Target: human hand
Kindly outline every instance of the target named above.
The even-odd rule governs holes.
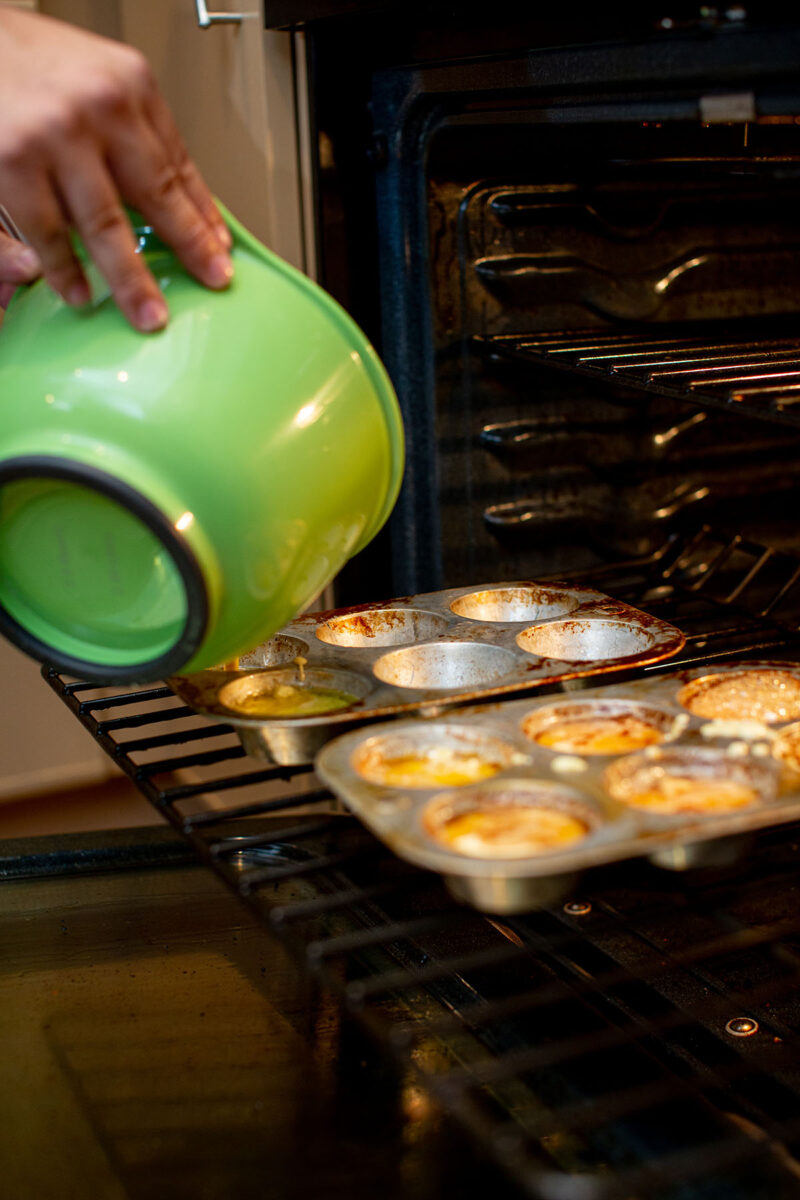
[[[196,278],[213,289],[224,288],[231,280],[230,235],[195,164],[189,157],[145,58],[132,48],[42,16],[4,6],[0,14],[0,197],[36,252],[46,281],[71,305],[81,306],[91,299],[88,283],[70,242],[70,229],[75,229],[109,285],[117,304],[134,327],[146,333],[163,328],[169,317],[164,297],[139,254],[124,204],[136,208]]]
[[[41,274],[41,268],[38,257],[34,251],[23,243],[0,232],[0,308],[5,309],[18,285],[31,282]]]

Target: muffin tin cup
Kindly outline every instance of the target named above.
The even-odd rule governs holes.
[[[560,875],[515,878],[491,876],[444,875],[444,882],[452,896],[459,901],[486,912],[502,915],[519,914],[556,903],[569,894],[577,884],[578,873],[565,873]]]
[[[578,698],[543,696],[465,707],[438,718],[401,720],[352,731],[328,743],[315,760],[318,775],[372,831],[403,858],[440,873],[455,896],[489,912],[507,915],[550,903],[569,892],[584,869],[640,856],[671,870],[723,867],[743,856],[756,829],[800,819],[800,749],[795,761],[784,747],[798,722],[763,724],[748,717],[745,687],[742,717],[716,721],[691,714],[678,700],[683,688],[704,676],[773,669],[800,683],[800,667],[788,662],[758,662],[724,664],[598,687]],[[567,845],[522,857],[490,853],[461,853],[432,834],[426,814],[442,794],[507,793],[515,788],[565,789],[576,806],[589,814],[585,835]],[[413,787],[375,782],[380,776],[360,769],[367,748],[373,763],[382,751],[389,757],[400,742],[423,756],[457,744],[463,752],[496,743],[505,746],[505,758],[490,779],[458,787]],[[618,782],[663,768],[668,774],[736,782],[753,788],[754,802],[730,810],[657,812],[630,804]],[[656,732],[659,742],[609,754],[579,753],[581,741],[570,749],[549,749],[534,739],[559,721],[562,731],[574,720],[619,720],[621,729],[641,735],[640,720]]]
[[[788,770],[798,775],[798,781],[800,785],[800,721],[792,721],[775,731],[772,747],[773,756]]]
[[[610,796],[623,806],[646,812],[654,822],[729,814],[772,802],[777,796],[779,773],[777,764],[771,759],[744,754],[733,756],[725,748],[710,746],[661,746],[620,757],[605,770],[602,783]],[[706,787],[724,800],[718,809],[705,808],[706,798],[701,793]],[[664,779],[684,789],[683,798],[663,794]],[[655,806],[642,804],[644,795],[657,798]],[[727,787],[733,790],[727,797],[718,790]]]
[[[284,725],[268,723],[264,725],[238,725],[237,732],[245,753],[251,757],[287,766],[306,766],[330,739],[329,727],[325,725],[305,724],[296,729]]]
[[[525,581],[445,590],[347,609],[302,615],[262,646],[242,657],[236,669],[224,667],[168,680],[174,692],[194,710],[234,725],[248,754],[285,765],[307,762],[325,741],[354,726],[408,714],[430,715],[467,703],[545,687],[552,689],[573,680],[643,667],[679,653],[685,638],[678,629],[586,587]],[[293,670],[297,684],[304,669],[350,672],[358,678],[357,699],[350,707],[315,716],[262,718],[242,715],[224,703],[223,692],[232,681],[255,672]]]

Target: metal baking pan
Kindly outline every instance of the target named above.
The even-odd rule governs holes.
[[[319,776],[371,830],[401,857],[442,874],[454,895],[489,912],[509,914],[553,902],[572,889],[581,870],[640,855],[670,869],[727,865],[745,852],[752,831],[800,818],[800,666],[779,662],[724,664],[595,688],[576,697],[553,696],[522,699],[462,709],[434,719],[396,721],[347,733],[328,744],[315,761]],[[530,843],[545,834],[552,849]]]
[[[240,659],[237,670],[215,669],[169,680],[171,688],[194,710],[234,725],[248,754],[284,765],[310,762],[323,744],[349,726],[415,712],[432,714],[454,705],[655,663],[676,654],[684,645],[684,635],[674,627],[587,587],[525,581],[451,589],[299,617],[266,643]],[[258,693],[274,695],[278,687],[332,689],[353,698],[347,706],[317,715],[263,717],[242,712],[250,697]]]

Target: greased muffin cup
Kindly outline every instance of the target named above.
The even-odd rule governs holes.
[[[567,895],[584,869],[641,855],[670,870],[726,865],[744,853],[754,830],[800,818],[800,721],[776,720],[778,713],[793,711],[787,700],[800,685],[800,666],[786,661],[723,664],[594,688],[575,697],[547,695],[459,708],[438,717],[399,720],[356,729],[327,743],[315,761],[319,776],[370,829],[400,856],[442,874],[454,896],[487,911],[506,915],[554,902]],[[726,698],[721,718],[692,713],[686,700],[717,693]],[[751,685],[755,711],[770,722],[749,715],[745,699]],[[729,705],[734,695],[741,701],[735,717]]]
[[[750,755],[733,757],[722,748],[675,746],[627,756],[616,761],[604,773],[603,780],[607,792],[621,804],[659,817],[674,818],[713,816],[737,812],[772,802],[777,794],[778,772],[772,761]]]
[[[763,666],[749,669],[707,672],[689,681],[678,693],[678,702],[693,715],[720,720],[757,720],[769,725],[800,718],[800,675],[782,666]]]
[[[642,667],[677,654],[684,644],[683,634],[672,626],[586,587],[527,581],[450,589],[340,610],[303,615],[234,664],[170,680],[170,686],[192,709],[234,725],[248,754],[282,764],[310,762],[325,741],[355,725],[413,713],[429,714],[467,702],[563,685],[569,681]],[[262,676],[280,672],[282,692]],[[303,692],[311,689],[316,693],[306,705]]]

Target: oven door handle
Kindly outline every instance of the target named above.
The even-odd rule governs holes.
[[[195,0],[195,4],[198,26],[204,29],[210,28],[214,24],[241,24],[244,18],[244,13],[212,12],[208,11],[206,0]]]

